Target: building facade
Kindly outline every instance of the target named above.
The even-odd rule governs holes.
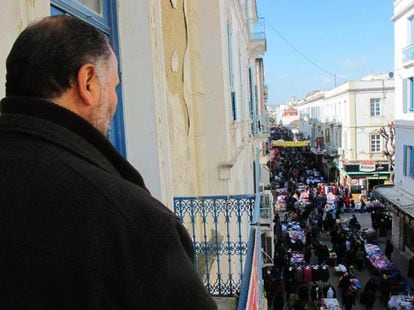
[[[414,68],[414,1],[410,0],[394,0],[394,14],[393,18],[394,23],[395,71],[395,114],[396,118],[395,125],[396,136],[395,145],[395,171],[394,184],[391,186],[379,186],[375,188],[375,193],[377,197],[393,211],[393,221],[392,242],[396,246],[410,257],[414,254],[414,154],[413,150],[414,120],[414,94],[413,90]]]
[[[313,91],[304,100],[297,102],[300,115],[300,131],[311,139],[311,150],[315,155],[316,161],[326,177],[349,189],[351,193],[358,195],[365,191],[370,190],[377,184],[382,184],[390,178],[390,159],[383,155],[384,140],[381,135],[380,130],[394,121],[394,81],[391,74],[385,75],[370,76],[360,80],[348,82],[333,89],[325,91]]]

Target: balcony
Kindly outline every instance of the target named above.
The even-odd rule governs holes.
[[[331,157],[336,157],[338,154],[338,148],[333,146],[327,146],[326,148],[327,152],[327,156],[328,155]]]
[[[252,58],[256,58],[262,56],[266,51],[266,45],[265,26],[265,22],[264,18],[256,18],[252,19],[248,19],[247,24],[250,37],[249,48],[249,54]]]
[[[266,230],[265,226],[268,230],[272,230],[272,225],[274,216],[273,211],[273,196],[271,192],[272,191],[265,190],[262,194],[260,201],[260,214],[259,221],[260,219],[260,224],[264,226],[263,229]]]
[[[404,64],[414,62],[414,44],[412,44],[408,46],[404,48],[403,49],[403,62]]]
[[[251,116],[252,120],[252,132],[254,137],[258,137],[262,135],[268,135],[270,132],[270,127],[269,116],[267,113],[263,115],[253,115]]]

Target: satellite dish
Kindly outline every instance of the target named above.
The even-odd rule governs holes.
[[[393,78],[394,74],[393,72],[389,72],[389,77],[392,78]]]

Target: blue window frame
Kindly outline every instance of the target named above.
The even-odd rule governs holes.
[[[411,16],[408,20],[408,41],[409,45],[410,45],[414,44],[414,16]]]
[[[228,47],[227,45],[228,51],[228,64],[229,78],[230,90],[230,94],[232,113],[232,119],[234,122],[237,118],[237,96],[236,92],[234,88],[234,75],[233,54],[233,46],[232,42],[233,38],[232,31],[232,26],[230,22],[228,22],[227,25],[227,39]]]
[[[404,176],[408,176],[414,179],[414,147],[409,145],[404,145],[404,154],[403,162]]]
[[[414,78],[410,76],[410,78],[403,79],[403,111],[404,113],[409,112],[413,112],[414,110]]]
[[[114,0],[106,0],[94,1],[100,4],[100,12],[95,11],[80,2],[86,3],[89,1],[61,0],[51,0],[51,15],[69,14],[70,15],[75,16],[89,23],[107,35],[112,45],[114,51],[117,56],[119,65],[119,53],[118,34],[117,23],[116,4]],[[123,106],[122,99],[122,75],[119,67],[120,85],[117,89],[118,101],[117,110],[113,118],[108,134],[108,138],[118,151],[126,158],[126,148],[124,132]]]

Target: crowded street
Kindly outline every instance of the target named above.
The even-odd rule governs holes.
[[[265,267],[263,271],[264,286],[268,309],[411,309],[414,299],[411,295],[413,284],[409,258],[402,255],[390,243],[392,227],[391,212],[371,193],[363,191],[358,195],[350,193],[348,188],[338,184],[337,180],[330,180],[320,171],[316,160],[306,147],[275,147],[271,145],[272,140],[292,141],[298,139],[284,127],[280,126],[273,129],[269,143],[269,166],[271,173],[272,191],[275,199],[274,238],[275,247],[272,266]]]

